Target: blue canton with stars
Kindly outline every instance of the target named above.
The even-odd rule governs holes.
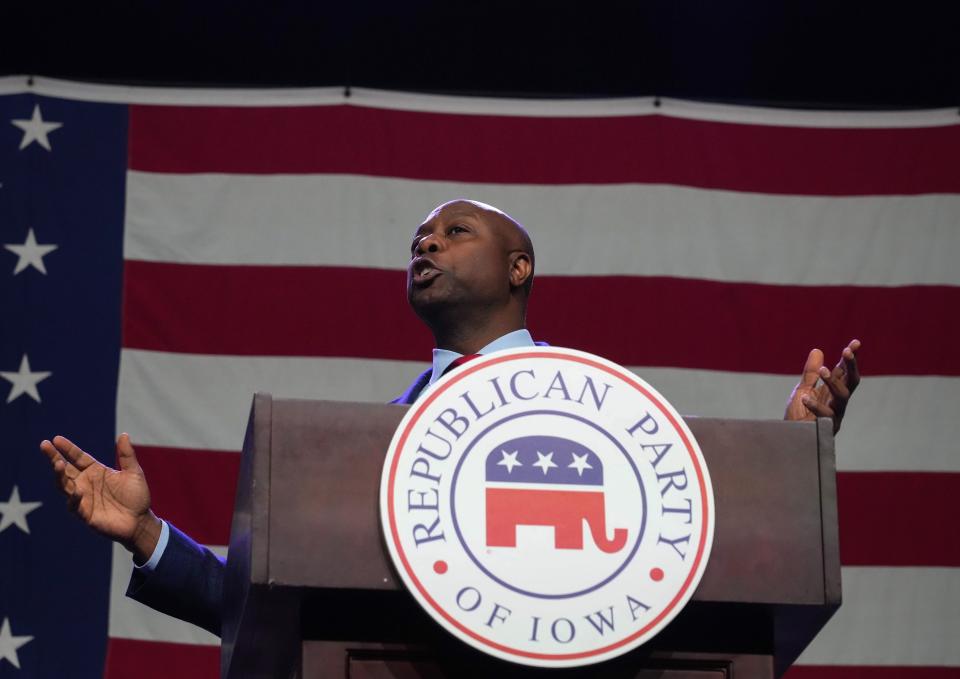
[[[123,227],[128,107],[18,94],[0,98],[0,424],[0,677],[81,678],[102,676],[107,634],[111,548],[108,541],[95,536],[67,511],[47,460],[38,450],[39,441],[61,432],[112,462],[117,374],[119,365]]]

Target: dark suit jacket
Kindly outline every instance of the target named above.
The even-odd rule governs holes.
[[[432,368],[429,368],[419,375],[410,386],[406,389],[404,393],[389,403],[395,404],[409,405],[414,403],[421,392],[429,383],[432,373]]]
[[[225,568],[224,561],[207,548],[199,545],[168,522],[170,534],[168,543],[156,568],[151,572],[135,568],[125,594],[133,599],[159,611],[199,626],[219,636],[221,628],[223,583]]]
[[[127,596],[156,610],[197,625],[219,636],[221,631],[222,601],[225,562],[208,549],[198,544],[168,522],[170,534],[168,543],[158,564],[152,572],[135,569],[127,588]],[[429,382],[432,370],[428,369],[417,378],[401,396],[391,402],[397,404],[412,404]]]

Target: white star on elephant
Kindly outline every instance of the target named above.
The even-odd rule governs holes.
[[[594,469],[587,461],[589,453],[585,453],[580,457],[576,453],[572,453],[573,461],[568,466],[568,468],[574,468],[578,472],[578,476],[582,477],[583,471],[586,469]]]
[[[516,466],[523,466],[523,464],[517,460],[518,451],[514,451],[513,453],[508,453],[504,450],[501,450],[502,458],[497,464],[501,466],[506,466],[508,474],[512,472],[512,468]]]
[[[545,476],[548,472],[549,468],[554,468],[558,466],[552,461],[553,452],[548,453],[545,455],[538,451],[536,451],[538,458],[537,462],[533,463],[533,466],[540,467],[543,471]]]

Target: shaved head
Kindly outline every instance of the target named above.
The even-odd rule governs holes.
[[[427,215],[424,221],[428,221],[443,210],[450,209],[460,209],[482,215],[502,239],[505,247],[508,251],[525,253],[529,258],[531,266],[531,273],[523,285],[524,293],[529,296],[533,284],[535,265],[535,255],[532,241],[525,227],[518,221],[502,210],[492,205],[479,201],[463,198],[458,198],[439,205]]]
[[[527,302],[532,286],[534,266],[534,253],[531,239],[522,225],[503,211],[491,205],[474,200],[458,199],[443,203],[429,213],[414,234],[407,280],[408,299],[414,311],[433,331],[439,348],[450,348],[461,353],[471,353],[504,334],[524,327]]]

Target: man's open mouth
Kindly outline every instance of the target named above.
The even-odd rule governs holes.
[[[420,258],[413,263],[411,270],[411,279],[414,284],[419,285],[425,284],[431,281],[442,273],[429,259],[424,258]]]

